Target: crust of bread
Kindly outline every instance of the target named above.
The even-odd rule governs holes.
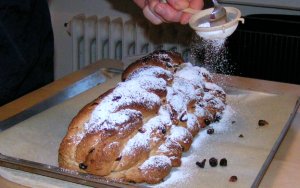
[[[174,76],[183,63],[181,56],[175,52],[161,50],[152,53],[130,65],[122,74],[122,81],[114,88],[109,90],[90,103],[84,106],[72,120],[68,128],[67,132],[60,145],[58,157],[59,166],[68,169],[101,176],[120,181],[155,184],[161,182],[170,172],[172,168],[180,166],[182,153],[189,150],[194,137],[199,131],[210,123],[218,120],[223,111],[226,100],[226,94],[222,89],[214,85],[211,81],[210,75],[205,71],[198,69],[193,72],[211,85],[207,88],[201,85],[197,85],[192,81],[179,82],[183,79],[174,80]],[[180,84],[187,84],[196,91],[181,91]],[[192,98],[184,96],[197,91],[201,93],[194,94]],[[140,91],[130,87],[137,87],[141,89],[140,95],[134,95]],[[96,110],[99,116],[92,117]],[[177,89],[172,86],[177,81]],[[122,93],[122,89],[126,90],[127,94]],[[179,101],[180,105],[171,101]],[[107,103],[112,105],[102,106]]]

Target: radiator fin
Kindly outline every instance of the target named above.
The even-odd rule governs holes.
[[[166,25],[155,26],[147,22],[142,22],[130,20],[126,20],[126,21],[119,17],[118,18],[104,17],[99,18],[94,15],[86,17],[83,13],[72,18],[70,22],[70,33],[72,38],[73,66],[73,71],[80,69],[98,60],[110,58],[109,59],[123,60],[124,64],[131,62],[135,59],[157,49],[173,50],[182,53],[184,57],[188,58],[189,56],[188,44],[189,44],[184,36],[191,38],[192,32],[188,27],[174,27],[170,24]]]

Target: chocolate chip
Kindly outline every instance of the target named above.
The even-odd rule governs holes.
[[[233,124],[234,124],[237,122],[235,121],[230,122]]]
[[[229,182],[236,182],[238,180],[237,176],[231,176],[229,180]]]
[[[85,163],[80,163],[79,166],[79,168],[84,170],[87,169],[87,165],[83,164]]]
[[[244,136],[245,135],[241,134],[240,133],[239,138],[243,138]]]
[[[204,122],[207,126],[208,125],[212,122],[208,119],[205,119]]]
[[[203,159],[202,162],[197,161],[196,164],[198,167],[203,168],[205,167],[206,159]]]
[[[259,120],[258,123],[259,126],[264,126],[270,124],[265,120]]]
[[[159,131],[160,129],[162,133],[165,134],[166,134],[166,130],[167,131],[164,127],[159,126],[161,127],[158,127]]]
[[[211,167],[216,167],[218,164],[218,160],[215,158],[213,157],[209,159],[209,163]]]
[[[170,62],[172,60],[168,57],[162,57],[159,59],[165,62]],[[167,66],[170,67],[171,65],[171,63],[167,63]]]
[[[208,129],[207,130],[207,134],[211,135],[212,134],[214,133],[214,129],[212,128]]]
[[[112,100],[112,101],[116,101],[122,98],[120,97],[122,96],[114,96]]]
[[[222,158],[220,161],[220,166],[227,166],[227,159],[226,158]]]
[[[122,158],[122,156],[119,156],[118,159],[117,157],[115,161],[120,161]]]
[[[172,68],[173,67],[171,63],[167,62],[169,63],[166,63],[166,65],[168,68]],[[165,59],[165,61],[170,61],[170,59]]]
[[[221,116],[220,115],[216,115],[215,120],[215,122],[219,122],[221,120]]]
[[[146,131],[144,128],[140,128],[139,130],[138,128],[138,132],[143,133],[147,132]]]
[[[187,122],[188,118],[187,117],[187,113],[185,112],[180,116],[179,120],[182,122]]]

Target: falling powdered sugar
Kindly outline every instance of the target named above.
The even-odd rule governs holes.
[[[231,74],[234,70],[234,66],[228,62],[228,55],[227,42],[227,38],[215,39],[205,39],[198,36],[195,36],[192,41],[191,47],[191,51],[192,57],[197,65],[199,65],[208,69],[208,71],[217,73],[226,74]]]

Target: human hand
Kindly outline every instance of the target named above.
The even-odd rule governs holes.
[[[203,8],[204,4],[203,0],[166,0],[167,3],[164,3],[160,0],[133,0],[139,7],[143,9],[144,16],[154,24],[157,25],[162,23],[163,22],[179,22],[182,24],[186,24],[190,21],[189,20],[192,15],[181,11],[187,8],[189,8],[199,10]]]

